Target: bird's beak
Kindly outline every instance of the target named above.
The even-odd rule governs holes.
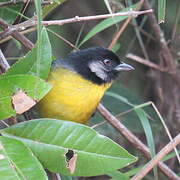
[[[132,66],[125,63],[122,63],[120,64],[114,68],[116,71],[129,71],[134,70],[134,66],[133,68]]]

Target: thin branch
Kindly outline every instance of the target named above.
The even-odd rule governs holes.
[[[100,104],[97,109],[104,118],[119,132],[137,149],[141,151],[144,155],[146,157],[149,159],[151,158],[151,155],[149,150],[147,146],[142,143],[134,134],[130,131],[116,118],[101,104]],[[170,169],[164,163],[160,162],[159,161],[158,166],[164,175],[165,174],[169,179],[176,180],[180,180],[180,178]]]
[[[82,21],[87,21],[91,20],[104,19],[112,17],[123,16],[127,16],[136,17],[140,15],[148,13],[152,13],[154,11],[151,9],[147,9],[149,10],[141,11],[135,11],[131,10],[126,12],[122,12],[110,14],[99,15],[91,16],[82,17],[76,16],[73,18],[62,20],[46,21],[41,22],[43,23],[43,24],[48,26],[49,25],[63,25],[69,23],[77,22]]]
[[[24,5],[22,11],[21,9],[21,14],[24,15],[25,12],[31,1],[32,0],[26,0],[25,4]],[[23,17],[23,16],[19,16],[18,22],[17,23],[21,22],[21,20]]]
[[[4,39],[7,35],[11,35],[12,36],[22,44],[29,50],[31,50],[34,46],[34,44],[22,34],[17,31],[17,30],[12,27],[14,26],[9,26],[4,20],[0,19],[0,27],[5,31],[0,34],[0,38],[1,40],[1,35],[2,35]]]
[[[163,157],[173,150],[173,148],[177,146],[179,143],[180,145],[180,134],[179,134],[170,142],[155,156],[154,157],[154,158],[145,165],[135,176],[130,179],[133,180],[141,180],[154,166],[158,164]]]
[[[110,17],[123,16],[128,16],[137,17],[139,15],[148,13],[152,13],[154,11],[151,9],[147,9],[149,10],[141,11],[134,11],[132,10],[127,12],[123,12],[111,14],[98,15],[92,16],[88,16],[82,17],[76,16],[72,18],[61,20],[41,21],[44,26],[55,25],[62,25],[72,23],[86,21],[101,19],[110,18]],[[18,31],[19,31],[23,30],[29,27],[35,26],[37,25],[37,21],[34,17],[33,19],[28,20],[20,24],[16,25],[15,25],[12,27]]]
[[[135,11],[131,10],[127,12],[123,12],[111,14],[98,15],[94,16],[88,16],[82,17],[76,16],[73,18],[66,19],[62,20],[42,21],[42,23],[44,26],[55,25],[62,25],[75,22],[86,21],[92,20],[103,19],[111,17],[122,16],[128,16],[135,17],[139,15],[148,13],[152,13],[154,11],[151,9],[143,11]],[[21,34],[17,35],[18,32],[16,31],[20,31],[24,30],[29,27],[36,26],[37,24],[37,22],[36,17],[31,18],[31,19],[19,24],[11,26],[7,26],[9,25],[1,19],[0,20],[0,25],[4,30],[5,31],[0,34],[1,39],[3,39],[10,35],[11,35],[26,46],[29,50],[33,48],[33,44],[29,42],[24,41],[24,40],[18,38],[22,37],[21,38],[24,36]]]
[[[167,134],[171,142],[172,140],[173,142],[173,139],[166,124],[163,119],[163,118],[157,108],[153,102],[151,102],[152,107],[153,107],[156,112],[158,116],[161,121],[161,123],[162,123]],[[177,157],[177,159],[180,165],[180,157],[176,147],[174,147],[174,150]]]
[[[108,49],[112,49],[113,47],[116,43],[120,37],[122,33],[123,33],[125,29],[128,25],[130,22],[132,18],[130,16],[124,23],[117,33],[115,35],[112,41],[108,47]]]
[[[156,38],[155,40],[154,36],[147,32],[140,26],[130,23],[133,27],[138,29],[142,34],[146,36],[150,39],[154,41],[156,41]]]
[[[28,1],[26,0],[12,0],[10,1],[4,2],[0,2],[0,7],[8,6],[20,4],[24,4]],[[40,4],[45,5],[53,4],[53,1],[51,0],[49,1],[41,1],[43,2]],[[30,0],[30,3],[34,3],[34,0]]]
[[[66,39],[55,32],[48,28],[47,27],[47,31],[51,32],[53,34],[66,43],[70,46],[78,51],[79,50],[81,49],[78,48],[72,43]]]
[[[20,34],[24,34],[22,35],[30,33],[36,30],[38,28],[35,27],[31,27],[33,28],[30,28],[26,30],[20,32]],[[1,40],[0,39],[0,44],[1,44],[8,41],[12,39],[12,38],[13,37],[9,36],[5,38]]]
[[[6,126],[4,127],[9,127],[9,123],[8,125],[4,120],[1,120],[0,123],[2,123],[2,124]]]
[[[138,25],[137,21],[138,20],[134,19],[133,18],[132,23],[134,26],[135,24],[134,29],[136,36],[137,39],[141,49],[142,49],[142,52],[145,58],[145,59],[149,60],[149,56],[147,52],[146,48],[144,44],[144,41],[140,32],[138,28],[137,29]]]
[[[140,63],[154,69],[164,72],[168,70],[169,69],[165,69],[156,64],[144,59],[144,58],[138,56],[130,53],[126,55],[126,57]]]
[[[1,50],[0,48],[0,68],[2,72],[3,73],[7,71],[10,67],[5,57],[4,56],[4,55]]]
[[[107,121],[103,121],[99,123],[92,126],[90,127],[93,129],[97,128],[98,127],[107,123]]]
[[[162,32],[160,27],[158,23],[154,14],[155,13],[149,13],[148,16],[150,24],[154,32],[157,39],[157,41],[159,45],[160,49],[161,48],[164,61],[167,68],[169,68],[170,71],[174,72],[176,68],[176,65],[171,53],[167,45],[167,43],[164,36],[163,32]],[[144,2],[144,6],[146,9],[150,9],[151,7],[151,5],[150,5],[148,0],[145,0]]]

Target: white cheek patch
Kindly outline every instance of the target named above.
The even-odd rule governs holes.
[[[104,64],[99,63],[101,62],[93,61],[95,62],[91,62],[89,65],[89,69],[90,67],[91,72],[95,73],[97,77],[101,78],[102,80],[106,80],[108,77],[105,69],[103,65]]]

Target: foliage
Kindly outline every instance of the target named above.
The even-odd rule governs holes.
[[[65,52],[64,48],[67,44],[71,46],[70,50],[81,47],[85,47],[86,44],[93,43],[93,39],[100,37],[102,33],[111,43],[116,37],[118,32],[122,30],[119,25],[127,20],[128,16],[121,16],[109,18],[101,21],[87,27],[87,21],[80,29],[78,26],[77,40],[70,25],[65,26],[61,26],[60,32],[62,36],[42,25],[42,20],[45,18],[49,20],[51,14],[59,8],[63,9],[69,4],[64,0],[55,0],[51,3],[45,2],[38,0],[33,3],[28,1],[10,2],[10,5],[4,5],[0,10],[0,42],[8,41],[10,37],[6,34],[13,35],[17,35],[18,31],[13,32],[9,31],[14,24],[21,27],[22,34],[18,34],[21,38],[15,38],[20,42],[19,47],[22,43],[20,39],[24,37],[36,42],[33,48],[27,53],[22,46],[19,53],[16,47],[12,51],[7,49],[10,55],[15,53],[23,57],[18,57],[16,63],[8,61],[12,65],[5,73],[0,75],[0,118],[1,122],[6,124],[5,119],[9,118],[9,125],[13,118],[17,118],[18,123],[6,128],[1,127],[0,148],[0,179],[43,179],[48,179],[45,169],[50,170],[49,174],[56,173],[60,174],[61,179],[70,180],[75,179],[75,176],[88,176],[107,175],[114,180],[120,179],[124,180],[128,179],[139,171],[145,165],[145,160],[134,148],[130,148],[129,144],[124,145],[128,151],[119,145],[126,141],[107,124],[102,125],[103,118],[96,114],[91,123],[92,127],[62,120],[48,119],[33,119],[28,121],[22,122],[25,118],[19,116],[30,109],[50,91],[51,85],[46,82],[50,69],[54,54],[58,52],[60,47],[61,53]],[[106,107],[121,120],[123,124],[133,132],[142,136],[144,141],[148,146],[153,158],[156,154],[155,146],[159,143],[153,136],[162,130],[157,111],[150,107],[151,103],[144,103],[141,95],[136,95],[138,87],[141,91],[144,87],[142,82],[131,83],[129,80],[124,78],[126,83],[129,82],[129,89],[117,82],[104,96],[103,102]],[[127,46],[127,52],[131,50],[131,46],[136,42],[137,47],[141,47],[142,53],[146,59],[149,59],[149,52],[147,52],[142,34],[145,30],[142,28],[147,20],[144,16],[140,22],[139,19],[133,19],[132,23],[136,33],[129,32],[125,39],[125,45],[119,41],[114,42],[113,50],[119,53],[119,50],[123,51],[123,47]],[[143,1],[140,1],[136,4],[131,1],[127,1],[127,6],[118,1],[111,1],[105,0],[101,2],[92,3],[97,8],[99,4],[102,11],[105,5],[109,13],[117,12],[129,12],[141,8]],[[157,16],[159,23],[166,21],[166,0],[158,0]],[[32,18],[37,18],[37,27],[24,30],[21,23]],[[156,166],[153,174],[146,179],[158,179]],[[58,44],[49,36],[48,31],[58,37]],[[143,33],[150,39],[155,39],[150,31]],[[21,35],[34,31],[37,28],[37,37],[32,33],[26,37]],[[172,153],[163,159],[166,160],[173,158],[178,154]],[[2,25],[2,21],[10,25],[6,30]],[[76,43],[76,47],[66,39],[71,39]],[[140,161],[136,162],[137,158],[131,154],[139,156]],[[179,17],[176,17],[176,26],[178,26],[178,21]],[[59,38],[65,42],[60,45]],[[0,4],[8,1],[0,0]],[[15,39],[12,40],[7,43],[14,43]],[[121,36],[122,42],[125,36]],[[7,46],[3,44],[3,50]],[[137,35],[138,43],[135,40]],[[66,33],[68,38],[64,38]],[[21,104],[25,105],[22,109]],[[159,177],[163,177],[160,173]],[[64,13],[67,19],[67,14]]]

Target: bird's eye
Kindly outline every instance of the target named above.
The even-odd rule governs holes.
[[[112,64],[111,60],[107,59],[104,59],[103,62],[105,65],[111,65]]]

